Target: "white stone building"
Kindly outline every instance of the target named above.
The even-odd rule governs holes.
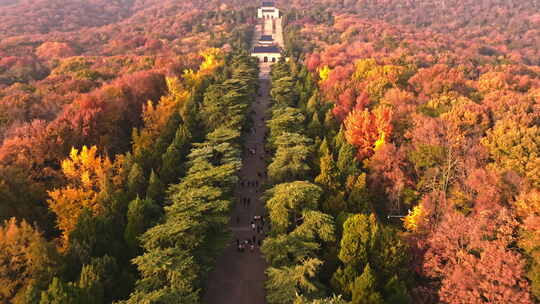
[[[281,16],[280,15],[279,9],[276,8],[274,2],[262,2],[262,7],[258,9],[258,18],[261,19],[277,19]]]
[[[281,57],[281,52],[280,48],[274,45],[270,45],[272,46],[255,46],[252,51],[251,55],[258,58],[259,62],[263,62],[264,63],[269,62],[274,63],[278,61]]]

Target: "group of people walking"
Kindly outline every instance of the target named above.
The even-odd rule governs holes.
[[[243,208],[250,210],[241,212],[244,214],[253,210],[256,212],[257,208],[250,209],[257,204],[257,194],[263,190],[264,180],[267,176],[265,167],[264,158],[267,152],[264,147],[264,138],[265,132],[258,123],[259,119],[258,116],[264,114],[264,110],[258,109],[254,108],[250,113],[254,119],[255,124],[249,131],[251,138],[248,138],[248,144],[245,149],[246,164],[250,169],[257,168],[257,170],[244,171],[238,184],[240,193],[244,194],[240,198]],[[237,234],[236,240],[236,244],[238,252],[243,252],[247,250],[253,251],[262,245],[262,241],[266,235],[265,230],[265,221],[263,215],[255,215],[252,217],[248,217],[247,221],[241,218],[242,214],[237,214],[236,219],[237,225],[249,225],[247,231],[243,233],[244,229],[238,230],[242,233]],[[263,115],[260,120],[263,124],[265,120]]]
[[[264,219],[262,216],[256,215],[250,223],[250,226],[252,230],[253,234],[251,238],[247,238],[243,240],[236,238],[237,246],[237,250],[240,252],[244,252],[248,247],[252,253],[255,249],[255,247],[261,247],[263,239],[266,235],[264,228]]]
[[[240,184],[241,187],[258,187],[259,185],[259,181],[257,180],[245,180],[247,181],[241,180],[239,184]],[[260,174],[262,173],[257,173]]]

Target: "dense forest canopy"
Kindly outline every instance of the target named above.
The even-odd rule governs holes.
[[[328,194],[337,219],[343,216],[343,188],[334,178],[342,148],[332,148],[332,142],[345,140],[353,146],[371,198],[369,206],[388,226],[404,230],[400,237],[409,247],[409,269],[414,270],[414,277],[397,275],[407,290],[400,295],[402,301],[419,303],[530,303],[539,300],[539,213],[537,197],[538,187],[538,127],[540,75],[538,18],[540,7],[536,1],[355,1],[292,1],[286,14],[288,54],[302,59],[317,87],[316,100],[308,100],[307,107],[330,103],[331,115],[342,126],[329,135],[320,134],[320,150],[329,151],[333,157],[325,158],[321,154],[319,183],[332,185]],[[373,265],[353,275],[340,252],[337,256],[342,262],[330,281],[334,289],[355,303],[386,303],[397,291],[388,292],[388,277],[373,274]],[[355,300],[356,277],[371,281],[373,301]],[[326,132],[329,112],[319,113],[307,125],[322,125]],[[344,230],[341,245],[347,239]]]
[[[268,265],[266,287],[268,304],[419,303],[539,303],[540,294],[540,0],[293,0],[276,2],[282,13],[286,59],[272,66],[266,145],[268,182],[262,186],[270,230],[260,249]],[[258,64],[249,54],[259,1],[223,0],[164,1],[158,0],[0,0],[0,275],[0,303],[201,303],[206,278],[231,238],[226,229],[242,162],[245,134],[252,126],[248,109],[258,94]]]

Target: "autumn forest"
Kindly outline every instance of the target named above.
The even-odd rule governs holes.
[[[277,0],[284,43],[278,63],[262,63],[250,54],[261,22],[256,10],[274,2],[227,0],[0,0],[0,303],[67,304],[209,303],[262,304],[414,304],[540,303],[540,0]],[[253,158],[264,166],[245,182]],[[241,269],[227,268],[227,258],[245,262]],[[221,268],[234,286],[219,284]],[[220,301],[208,300],[217,283]],[[239,233],[250,233],[245,252]],[[256,145],[248,139],[250,134],[265,138]],[[236,292],[246,297],[228,300]]]

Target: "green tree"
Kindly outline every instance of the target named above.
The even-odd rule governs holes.
[[[127,304],[152,303],[176,304],[191,304],[200,302],[199,293],[195,287],[198,281],[197,273],[199,268],[193,257],[186,251],[176,247],[161,249],[158,248],[147,251],[144,255],[138,257],[133,260],[141,274],[141,278],[137,283],[135,290],[124,303]]]
[[[319,112],[320,109],[319,96],[318,92],[316,92],[312,94],[307,103],[306,108],[306,112],[311,115],[312,115]]]
[[[80,297],[78,288],[69,283],[65,283],[56,277],[54,277],[52,281],[47,290],[42,292],[41,295],[40,304],[78,304],[81,298]]]
[[[124,233],[124,237],[128,245],[134,254],[138,253],[139,244],[138,237],[156,222],[159,218],[160,214],[160,208],[156,205],[152,199],[147,198],[143,200],[138,197],[129,203],[127,215],[127,224]]]
[[[278,268],[270,267],[266,272],[268,276],[268,279],[266,283],[267,295],[267,301],[271,304],[284,304],[293,303],[297,295],[302,295],[308,298],[312,298],[320,294],[321,288],[320,284],[314,280],[317,274],[317,272],[323,262],[315,258],[304,259],[300,264],[291,266],[286,266]]]
[[[334,295],[334,296],[327,298],[321,299],[309,300],[303,296],[299,296],[295,299],[294,304],[348,304],[348,302],[344,300],[341,296],[338,296]]]
[[[349,212],[359,213],[363,213],[368,214],[371,210],[371,196],[368,188],[366,179],[367,177],[365,173],[362,173],[358,176],[349,176],[351,188],[349,195],[347,199],[347,208]]]
[[[354,146],[345,141],[341,146],[339,150],[337,162],[337,167],[341,175],[341,179],[343,182],[346,181],[347,177],[352,175],[356,175],[359,173],[358,162],[355,156],[356,152]]]
[[[188,147],[192,137],[186,125],[181,125],[177,130],[175,137],[172,143],[170,144],[162,158],[162,165],[159,173],[163,183],[166,184],[176,183],[178,178],[183,175],[184,168],[183,164]]]
[[[404,304],[408,304],[413,302],[410,296],[405,282],[401,281],[397,276],[393,276],[387,283],[384,288],[385,302],[387,303]]]
[[[344,224],[343,234],[340,245],[339,259],[345,264],[349,264],[354,266],[363,267],[369,262],[369,253],[375,240],[374,237],[378,229],[378,226],[374,215],[355,214],[357,215],[349,217]]]
[[[342,128],[340,128],[336,135],[334,137],[333,146],[332,150],[335,151],[340,151],[342,146],[347,143],[345,135],[345,131],[342,126]]]
[[[284,77],[273,81],[271,90],[270,94],[272,98],[276,103],[276,104],[288,106],[296,106],[298,101],[298,94],[295,89],[293,77]]]
[[[284,133],[276,140],[277,150],[272,162],[268,167],[268,172],[271,182],[275,184],[288,181],[303,179],[307,177],[311,171],[311,169],[308,162],[313,152],[310,139],[302,135],[294,133]]]
[[[281,135],[285,133],[300,133],[303,129],[303,124],[305,120],[305,116],[298,109],[290,107],[278,107],[272,111],[272,119],[266,122],[270,130],[270,135],[269,139],[270,143],[274,145],[277,138]]]
[[[248,90],[246,83],[234,78],[227,80],[221,84],[215,84],[210,86],[205,93],[201,109],[201,116],[207,132],[210,132],[220,126],[233,126],[238,125],[239,121],[242,120],[242,114],[247,107],[247,101],[246,94]]]
[[[323,190],[320,187],[306,181],[297,181],[294,182],[279,184],[268,190],[266,194],[268,198],[267,202],[267,206],[274,233],[285,233],[290,227],[292,222],[296,222],[296,219],[302,214],[302,210],[316,210],[318,206],[319,200]]]
[[[128,190],[133,196],[140,195],[144,195],[144,193],[146,189],[146,178],[142,169],[138,163],[135,163],[131,168],[129,173],[127,182]]]
[[[156,171],[152,170],[150,176],[147,189],[146,192],[146,197],[153,200],[159,203],[157,204],[163,205],[165,185],[162,182],[159,177],[155,172]]]
[[[331,153],[330,147],[329,147],[327,138],[325,137],[324,137],[319,147],[318,153],[318,157],[321,158],[327,155],[330,155]]]
[[[331,110],[327,110],[325,114],[324,123],[323,121],[324,130],[326,134],[326,136],[329,140],[333,139],[336,135],[339,129],[339,125],[336,120]]]
[[[332,277],[330,282],[333,288],[337,291],[344,296],[349,299],[351,298],[352,292],[353,283],[359,275],[357,268],[350,265],[340,266],[334,273]]]
[[[376,270],[379,277],[388,282],[393,276],[397,275],[401,278],[406,278],[409,274],[410,257],[408,253],[409,252],[409,248],[405,242],[398,236],[396,230],[390,227],[381,226],[376,231],[376,235],[373,236],[374,241],[370,256],[370,262]]]
[[[315,254],[321,247],[318,243],[312,240],[308,240],[301,237],[285,234],[280,234],[274,237],[270,236],[265,239],[261,248],[265,258],[269,264],[275,267],[279,267],[296,263],[298,263],[302,260],[308,257],[313,257]]]
[[[354,282],[352,290],[352,300],[351,304],[380,304],[384,303],[381,294],[377,290],[377,284],[376,279],[369,264],[367,264],[364,269],[362,275],[357,278]]]
[[[323,127],[321,123],[319,118],[318,113],[315,112],[312,117],[307,127],[307,134],[313,138],[324,135],[322,131]]]
[[[335,241],[335,225],[333,217],[327,214],[314,210],[309,210],[305,209],[302,213],[301,219],[302,223],[293,230],[290,235],[293,236],[297,236],[307,240],[315,240],[319,242],[327,242],[327,243]]]
[[[332,155],[329,154],[324,156],[320,159],[320,174],[315,178],[315,182],[323,187],[328,191],[332,192],[337,191],[340,187],[339,177],[339,173],[337,169]]]
[[[81,271],[79,282],[78,286],[80,290],[81,303],[86,304],[99,304],[104,302],[104,287],[102,283],[102,279],[100,275],[96,270],[93,265],[84,265]]]

